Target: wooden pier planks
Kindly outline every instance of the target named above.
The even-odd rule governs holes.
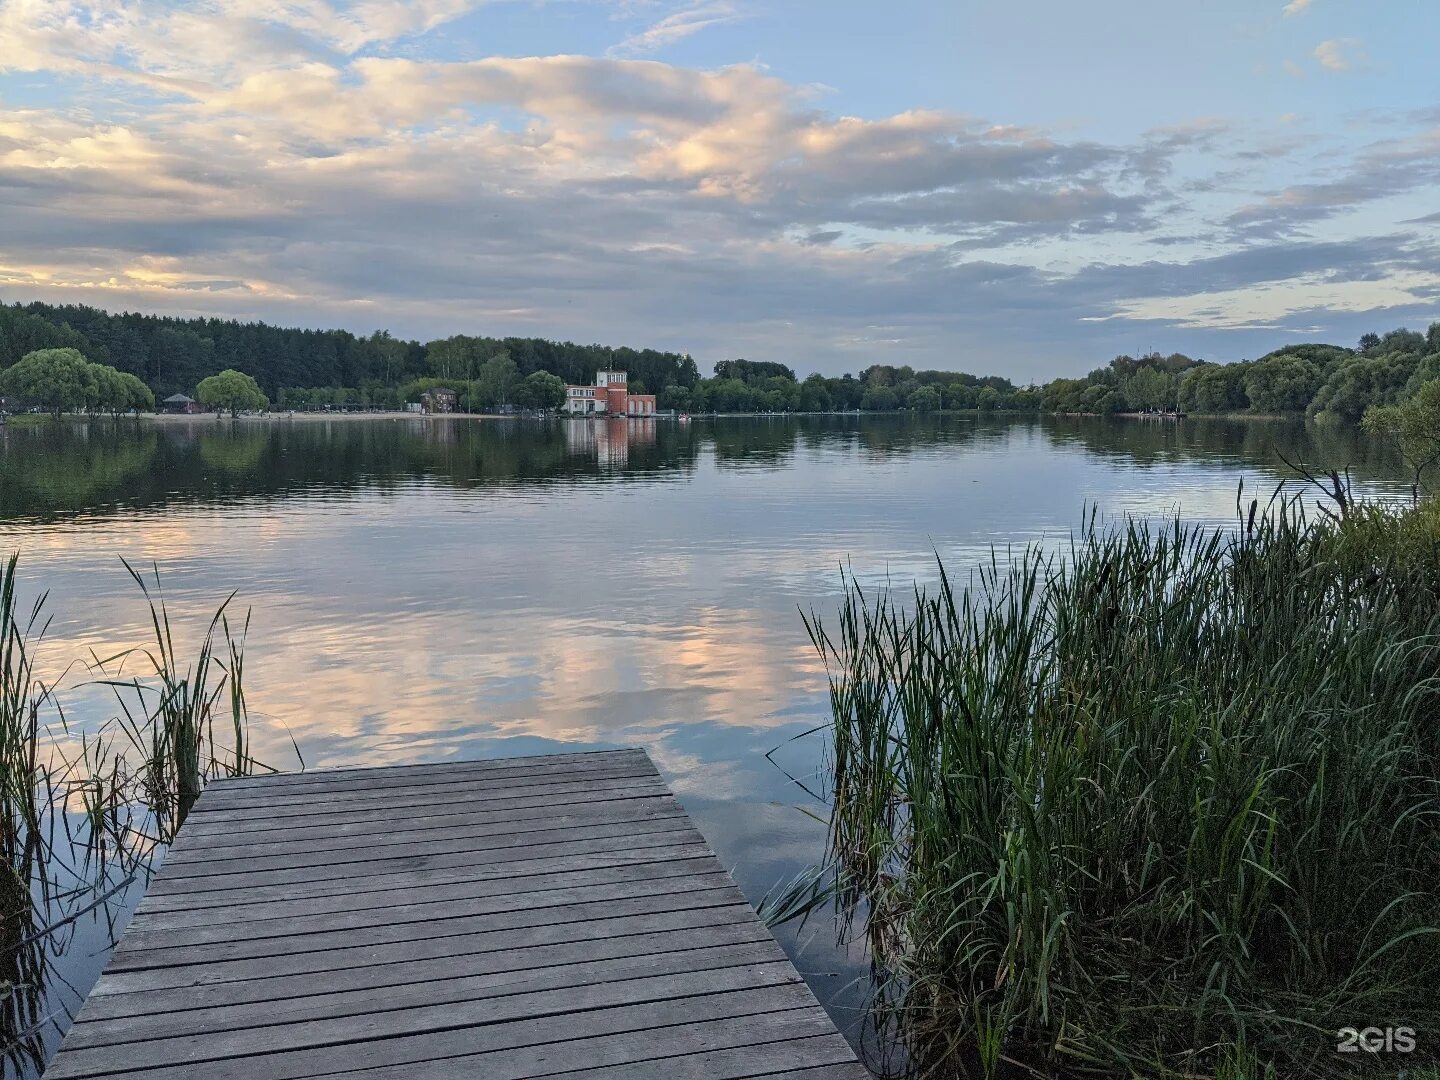
[[[627,750],[461,763],[345,770],[240,779],[214,784],[200,798],[93,992],[46,1072],[45,1079],[388,1080],[603,1078],[738,1080],[752,1077],[863,1080],[868,1076],[789,961],[740,894],[642,751]]]

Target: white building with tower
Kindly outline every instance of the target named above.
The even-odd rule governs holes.
[[[631,394],[628,389],[628,373],[624,371],[603,370],[596,373],[594,386],[581,386],[567,385],[564,412],[571,415],[626,417],[650,417],[656,414],[656,396],[647,394]]]

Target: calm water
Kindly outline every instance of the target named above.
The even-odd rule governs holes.
[[[826,719],[826,687],[799,613],[835,609],[843,564],[866,582],[933,580],[936,553],[954,568],[972,565],[992,547],[1061,540],[1087,509],[1226,522],[1234,512],[1237,482],[1266,497],[1284,473],[1276,454],[1354,467],[1358,483],[1394,489],[1392,464],[1345,436],[1264,422],[1014,421],[948,418],[669,422],[421,420],[132,423],[0,429],[0,553],[19,548],[27,589],[49,589],[53,620],[43,655],[54,672],[74,657],[112,654],[146,639],[146,610],[118,560],[159,565],[172,610],[197,637],[204,619],[233,588],[253,611],[246,675],[260,760],[293,769],[292,734],[309,766],[394,764],[628,745],[645,747],[752,902],[820,856],[825,830],[801,810],[824,812],[786,776],[813,777],[823,762],[823,740],[800,736]],[[140,896],[137,885],[53,940],[54,966],[43,1003],[50,1047],[102,968],[111,938]],[[836,951],[828,924],[780,937],[840,1024],[855,1037],[864,996],[860,960]],[[63,698],[72,727],[94,729],[115,713],[112,701],[71,672]]]

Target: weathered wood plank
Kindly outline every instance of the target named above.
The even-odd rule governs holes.
[[[90,995],[76,1021],[109,1020],[257,1002],[273,1002],[339,991],[376,988],[442,979],[585,965],[601,961],[773,940],[766,931],[751,920],[735,918],[727,922],[583,940],[534,944],[523,947],[398,960],[385,959],[358,967],[286,975],[267,973],[256,977],[219,982],[194,980],[181,987],[144,988],[131,992],[113,987],[107,992]],[[158,969],[166,973],[184,970],[203,972],[206,968]]]
[[[300,1024],[281,1023],[233,1032],[214,1033],[200,1040],[186,1035],[71,1050],[65,1046],[45,1074],[53,1080],[140,1068],[158,1062],[194,1065],[236,1057],[307,1048],[332,1047],[410,1035],[467,1028],[475,1050],[487,1047],[494,1026],[509,1020],[555,1017],[630,1003],[670,1001],[696,990],[700,981],[711,992],[801,984],[801,980],[787,961],[756,964],[707,972],[702,981],[686,974],[616,981],[589,986],[386,1011],[366,1015],[316,1019]]]
[[[572,840],[521,848],[502,848],[498,851],[474,850],[451,851],[444,854],[408,855],[351,872],[351,881],[363,877],[381,877],[413,870],[443,870],[454,867],[484,867],[547,858],[558,860],[574,855],[607,854],[619,846],[613,837],[591,837],[586,840]],[[304,867],[297,870],[276,870],[263,874],[217,874],[211,877],[172,878],[161,875],[150,887],[151,892],[163,897],[175,894],[225,893],[242,888],[303,884],[336,880],[336,874],[327,867]],[[675,844],[699,844],[705,840],[693,827],[680,827],[662,821],[659,828],[649,828],[625,836],[625,848],[630,851]]]
[[[714,858],[702,849],[688,858],[525,876],[466,877],[449,883],[429,883],[418,889],[413,882],[391,888],[347,891],[335,894],[253,903],[136,911],[126,933],[223,925],[232,931],[240,923],[260,923],[342,912],[357,913],[412,904],[467,900],[504,895],[529,898],[556,890],[679,877],[715,869]]]
[[[390,942],[358,944],[317,951],[239,960],[200,959],[195,962],[127,971],[108,971],[92,991],[91,998],[112,993],[148,993],[159,989],[203,987],[245,980],[271,979],[306,974],[334,973],[375,964],[412,964],[435,958],[485,955],[547,945],[566,945],[670,931],[691,932],[718,926],[755,922],[748,905],[732,904],[715,907],[677,909],[582,922],[473,933],[460,926],[451,934],[413,936]]]
[[[733,885],[725,885],[676,893],[662,892],[625,899],[585,902],[533,910],[506,911],[490,915],[448,919],[437,917],[421,921],[369,926],[326,933],[288,935],[255,939],[240,938],[201,946],[159,947],[137,950],[117,949],[109,967],[116,972],[175,964],[296,955],[300,953],[383,944],[458,931],[485,932],[570,924],[629,915],[743,904],[743,899]]]
[[[277,788],[297,788],[316,782],[328,782],[338,777],[358,780],[376,776],[400,776],[415,774],[442,776],[456,771],[479,774],[529,768],[553,771],[553,767],[602,763],[623,759],[649,764],[648,756],[639,748],[621,748],[607,750],[568,752],[549,755],[535,755],[380,766],[345,766],[313,769],[301,772],[264,773],[251,776],[225,778],[216,782],[215,791],[254,787]]]
[[[353,894],[393,888],[420,888],[467,881],[519,880],[576,871],[715,857],[692,829],[683,834],[696,839],[672,843],[672,833],[663,833],[654,838],[656,842],[634,842],[623,851],[609,849],[493,863],[351,875],[339,882],[330,879],[224,889],[224,900],[211,899],[203,902],[247,906],[299,899]],[[142,900],[136,913],[187,910],[196,910],[196,898],[189,892],[170,893],[152,890]]]
[[[376,813],[382,809],[400,817],[445,816],[458,813],[520,814],[538,808],[649,797],[670,792],[660,779],[642,777],[626,777],[615,780],[575,781],[526,787],[523,794],[506,792],[497,796],[471,797],[459,802],[449,796],[406,795],[384,805],[334,810],[289,812],[282,803],[273,813],[258,818],[251,812],[215,813],[188,819],[185,831],[196,838],[285,836],[306,828],[325,829],[331,826],[373,828]]]
[[[239,823],[274,816],[278,818],[334,810],[413,805],[425,801],[457,804],[467,801],[495,801],[527,797],[563,789],[576,790],[583,785],[606,784],[638,787],[654,784],[656,774],[633,767],[616,767],[603,770],[567,773],[550,777],[535,773],[521,778],[474,780],[458,779],[427,784],[415,779],[404,784],[349,790],[342,788],[266,798],[259,792],[254,798],[217,803],[201,811],[199,802],[193,812],[198,823],[233,821]]]
[[[339,989],[285,998],[282,1010],[269,1000],[247,1003],[225,1002],[217,1006],[187,1008],[168,1014],[151,1013],[141,1024],[133,1017],[110,1020],[79,1018],[66,1042],[69,1049],[272,1027],[282,1020],[286,1025],[442,1005],[571,989],[598,984],[682,974],[698,974],[768,963],[788,963],[773,939],[595,961],[585,964],[479,974],[462,973],[439,979],[413,979],[383,986]]]
[[[273,820],[281,828],[298,818],[323,814],[371,813],[391,808],[400,816],[419,806],[462,809],[470,805],[481,808],[559,794],[594,790],[603,784],[616,791],[641,793],[655,789],[656,776],[627,769],[610,770],[590,776],[558,777],[541,783],[538,777],[514,784],[457,782],[428,785],[417,784],[360,792],[328,791],[267,801],[281,804],[271,808],[265,799],[203,810],[193,810],[191,820],[207,831],[226,826],[243,827]]]
[[[45,1076],[58,1080],[189,1080],[312,1080],[319,1077],[521,1080],[542,1077],[739,1080],[759,1076],[865,1077],[847,1045],[640,750],[485,762],[461,762],[239,779],[214,785],[203,795]]]
[[[215,864],[181,864],[163,879],[176,888],[188,883],[210,884],[211,878],[220,881],[236,878],[259,880],[267,873],[290,874],[318,873],[329,878],[348,871],[335,870],[342,865],[376,871],[408,864],[431,865],[428,858],[461,855],[479,863],[517,849],[533,853],[548,847],[594,841],[608,841],[610,845],[624,844],[625,838],[684,829],[689,820],[677,812],[673,814],[641,814],[600,825],[581,825],[575,828],[546,829],[501,835],[484,834],[473,837],[456,837],[399,844],[377,844],[368,851],[345,851],[294,858],[272,855],[234,860],[218,860]]]
[[[372,927],[396,927],[411,923],[432,924],[463,920],[477,929],[484,929],[487,919],[520,912],[535,916],[554,908],[564,908],[570,917],[590,906],[654,896],[678,897],[689,894],[722,891],[733,901],[740,898],[726,872],[713,866],[679,877],[661,877],[604,884],[592,884],[516,895],[512,893],[446,900],[421,895],[409,897],[408,902],[371,910],[326,912],[247,923],[242,933],[247,943],[258,945],[271,939],[320,938],[333,933],[352,933]],[[237,935],[232,924],[194,927],[128,930],[116,956],[170,949],[186,949],[233,942]]]
[[[212,813],[241,808],[263,809],[282,797],[287,805],[307,805],[331,799],[354,802],[372,801],[419,790],[493,792],[520,790],[541,784],[586,778],[648,778],[656,775],[652,767],[627,760],[599,765],[556,766],[548,770],[525,769],[474,775],[458,772],[430,780],[422,774],[351,781],[338,779],[274,793],[264,788],[217,787],[215,798],[202,808],[197,802],[195,813]]]
[[[326,1080],[457,1080],[462,1077],[483,1077],[487,1080],[525,1080],[556,1075],[582,1061],[590,1068],[613,1067],[726,1049],[743,1048],[833,1033],[834,1026],[820,1007],[808,1006],[755,1015],[709,1019],[691,1023],[615,1033],[496,1052],[397,1065],[332,1075]]]
[[[854,1054],[843,1038],[833,1031],[790,1040],[676,1056],[666,1056],[644,1061],[598,1067],[580,1067],[545,1074],[559,1080],[704,1080],[746,1080],[806,1066],[842,1066],[854,1063]]]
[[[440,824],[420,824],[409,819],[382,834],[386,848],[438,838],[458,839],[488,835],[515,835],[661,817],[684,816],[673,796],[666,794],[643,799],[632,799],[553,807],[548,812],[533,810],[521,816],[479,814],[447,819]],[[167,858],[166,866],[224,865],[234,861],[261,858],[279,859],[319,853],[377,849],[373,821],[369,833],[329,834],[296,837],[272,835],[257,842],[213,843],[202,849],[194,845]]]
[[[764,1016],[796,1009],[816,1009],[813,997],[801,982],[759,989],[749,988],[565,1014],[562,1025],[548,1015],[490,1026],[486,1032],[484,1080],[508,1075],[517,1080],[528,1075],[524,1070],[507,1074],[491,1070],[506,1052],[543,1048],[551,1044],[599,1041],[609,1037],[622,1042],[643,1032],[659,1029],[675,1035],[689,1026],[726,1019]],[[445,1061],[475,1054],[474,1028],[461,1028],[312,1049],[308,1048],[206,1062],[203,1080],[301,1080],[347,1072]],[[121,1080],[195,1080],[197,1072],[193,1065],[158,1064],[142,1072],[125,1069],[103,1074]],[[474,1069],[462,1069],[457,1075],[468,1079],[478,1076]]]
[[[195,812],[199,821],[231,820],[242,821],[251,814],[268,815],[269,806],[279,801],[287,813],[312,813],[327,807],[374,807],[403,804],[416,799],[443,797],[453,803],[467,800],[516,798],[559,786],[591,783],[646,784],[655,780],[655,774],[632,766],[616,766],[602,770],[573,771],[553,776],[533,772],[523,777],[473,779],[455,778],[428,783],[414,778],[401,784],[362,786],[351,789],[339,786],[289,795],[265,796],[263,792],[256,792],[246,799],[231,798]]]

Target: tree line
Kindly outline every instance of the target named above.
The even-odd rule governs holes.
[[[909,366],[873,365],[858,373],[832,377],[813,374],[800,381],[789,366],[772,362],[754,362],[741,359],[716,363],[714,378],[698,380],[693,386],[669,386],[659,390],[658,408],[695,412],[795,412],[902,411],[930,412],[942,409],[1036,411],[1040,408],[1040,393],[1035,387],[1017,387],[1001,376],[979,376],[953,371],[916,371]]]
[[[58,416],[65,412],[108,413],[116,416],[134,411],[146,411],[154,408],[154,397],[149,388],[137,377],[108,365],[90,362],[77,348],[35,349],[0,372],[0,401],[12,399],[29,402]]]
[[[1255,360],[1220,364],[1195,360],[1181,354],[1119,357],[1081,379],[1056,379],[1042,387],[1042,407],[1045,411],[1110,413],[1170,410],[1211,414],[1299,415],[1357,423],[1372,406],[1394,406],[1413,397],[1424,384],[1440,378],[1440,323],[1433,323],[1426,333],[1400,328],[1384,334],[1366,333],[1354,348],[1323,344],[1288,344]]]
[[[559,409],[566,400],[565,382],[557,375],[540,369],[523,376],[514,361],[504,352],[481,365],[472,380],[427,376],[411,379],[399,387],[374,386],[344,387],[281,388],[276,404],[283,409],[310,411],[329,409],[399,409],[408,403],[420,401],[426,392],[443,387],[457,392],[461,409],[470,412],[493,412],[508,409],[551,411]]]
[[[717,362],[710,377],[702,377],[693,358],[679,353],[523,338],[458,335],[426,342],[400,340],[383,331],[361,337],[344,330],[308,330],[209,318],[184,319],[131,313],[113,314],[83,305],[0,304],[0,373],[39,349],[75,349],[87,362],[135,377],[158,396],[192,390],[216,374],[240,373],[253,379],[255,392],[285,408],[398,408],[441,385],[458,391],[462,410],[553,409],[564,403],[564,384],[590,384],[597,369],[628,370],[632,393],[657,393],[659,408],[693,412],[988,411],[1107,414],[1170,411],[1215,414],[1293,414],[1358,423],[1370,407],[1396,406],[1411,399],[1425,383],[1440,378],[1440,322],[1423,333],[1405,329],[1363,336],[1355,347],[1312,343],[1287,345],[1252,361],[1213,363],[1176,353],[1120,357],[1080,378],[1017,386],[1006,377],[878,364],[836,378],[815,374],[801,379],[784,363],[736,359]]]
[[[425,343],[398,339],[383,330],[361,337],[344,330],[311,330],[212,318],[185,319],[135,313],[112,313],[84,306],[34,303],[0,305],[0,369],[8,368],[30,352],[50,348],[75,348],[91,360],[137,376],[161,398],[179,392],[192,395],[200,380],[227,369],[249,374],[272,402],[289,388],[350,388],[368,394],[411,387],[416,380],[428,378],[467,383],[480,380],[485,363],[503,355],[512,361],[520,378],[542,370],[570,383],[590,383],[599,368],[626,369],[632,377],[657,390],[670,384],[693,385],[700,377],[693,359],[678,353],[513,337],[496,338],[458,335]]]
[[[1423,333],[1405,329],[1363,336],[1354,348],[1325,344],[1289,344],[1257,359],[1226,363],[1207,362],[1178,353],[1120,357],[1080,378],[1063,378],[1019,387],[1002,377],[878,364],[834,379],[814,373],[801,381],[784,364],[724,361],[715,366],[715,377],[661,390],[659,407],[704,412],[935,411],[939,409],[1090,414],[1169,412],[1209,414],[1298,415],[1357,424],[1372,407],[1395,406],[1414,398],[1423,386],[1440,378],[1440,322]]]

